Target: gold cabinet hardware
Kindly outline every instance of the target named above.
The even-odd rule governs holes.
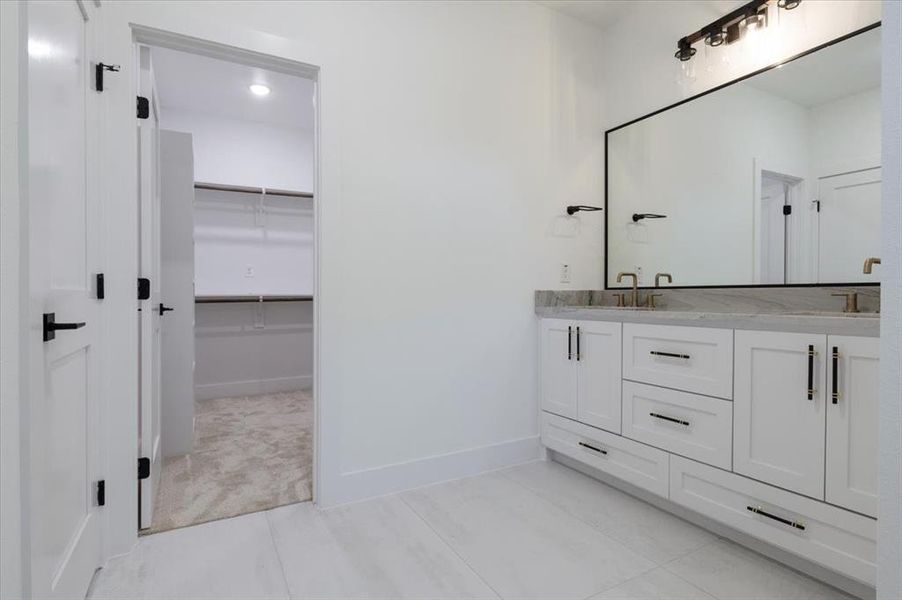
[[[869,257],[864,261],[863,270],[863,274],[872,274],[873,266],[877,264],[881,264],[881,259],[878,257]]]

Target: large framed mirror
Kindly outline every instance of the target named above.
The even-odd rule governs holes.
[[[669,287],[877,284],[877,272],[864,274],[864,260],[879,255],[881,167],[880,148],[880,23],[606,132],[606,233],[605,284],[608,289],[630,286],[632,278],[618,278],[619,273],[637,273],[640,287],[654,287],[656,278]]]

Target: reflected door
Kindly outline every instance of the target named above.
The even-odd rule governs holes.
[[[866,258],[880,256],[881,167],[834,175],[819,179],[820,211],[818,215],[818,281],[822,283],[863,281],[880,281],[877,271],[872,275],[863,274],[863,264]]]

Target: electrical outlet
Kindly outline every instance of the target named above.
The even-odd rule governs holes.
[[[246,268],[245,274],[245,278],[253,278],[254,276],[254,269],[251,265]]]
[[[570,265],[562,262],[560,270],[560,283],[565,284],[569,284],[571,281],[571,272]]]

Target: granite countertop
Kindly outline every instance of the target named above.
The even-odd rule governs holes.
[[[878,337],[880,330],[879,313],[851,313],[817,311],[779,312],[730,312],[634,309],[598,306],[537,306],[535,310],[538,317],[580,320],[592,320],[670,325],[682,325],[731,329],[777,331]]]

